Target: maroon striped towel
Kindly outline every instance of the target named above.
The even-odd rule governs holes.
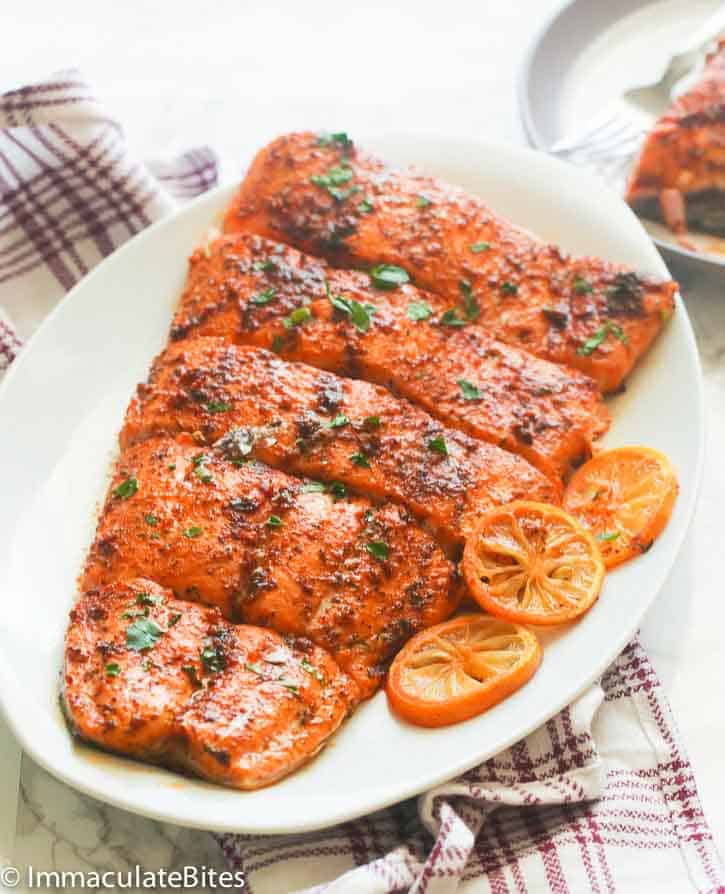
[[[121,125],[105,113],[78,72],[68,70],[38,83],[0,94],[0,374],[7,367],[19,349],[21,338],[27,338],[62,296],[102,258],[174,207],[176,198],[191,198],[217,183],[216,155],[205,146],[172,160],[141,164],[128,155]]]
[[[279,894],[292,891],[313,894],[526,894],[553,892],[557,894],[644,894],[651,891],[666,894],[725,892],[725,876],[700,804],[693,773],[656,674],[638,641],[631,643],[603,677],[601,685],[592,687],[576,702],[524,740],[461,777],[394,808],[314,834],[280,837],[220,836],[221,845],[232,867],[243,869],[249,882],[246,894]]]
[[[463,776],[394,808],[319,833],[285,837],[219,836],[220,844],[232,867],[244,870],[247,894],[283,894],[302,891],[318,894],[484,894],[524,894],[530,892],[629,894],[652,891],[669,894],[725,892],[725,874],[703,815],[691,767],[657,677],[637,640],[626,649],[597,685],[525,740]],[[199,149],[173,161],[143,166],[129,157],[119,124],[104,113],[77,72],[69,72],[0,96],[0,372],[12,361],[22,342],[62,295],[105,255],[173,207],[175,197],[193,197],[217,181],[216,159],[209,149]]]

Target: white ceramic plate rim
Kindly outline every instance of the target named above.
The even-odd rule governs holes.
[[[579,7],[598,0],[569,0],[549,15],[542,26],[537,30],[526,51],[517,77],[517,94],[519,110],[525,133],[530,144],[538,149],[548,152],[548,144],[540,132],[535,119],[529,89],[529,85],[533,77],[537,76],[534,70],[541,45],[554,25],[564,18],[572,14]],[[658,246],[675,256],[682,256],[698,264],[725,266],[725,256],[714,252],[693,251],[659,234],[650,233],[650,236]],[[656,2],[656,0],[642,0],[642,4],[649,2]]]
[[[161,769],[148,767],[78,745],[62,748],[46,745],[58,736],[57,719],[29,702],[23,692],[23,681],[4,653],[0,655],[0,705],[14,734],[31,757],[63,781],[96,798],[156,819],[204,829],[265,833],[301,832],[328,826],[395,803],[461,773],[523,737],[568,704],[594,681],[631,638],[643,615],[659,591],[680,548],[692,516],[702,469],[703,445],[703,393],[697,350],[687,315],[680,301],[673,323],[689,368],[689,411],[693,426],[688,446],[689,486],[680,496],[671,524],[663,536],[658,563],[651,561],[652,552],[640,560],[647,569],[647,590],[633,613],[580,676],[561,682],[559,692],[514,726],[501,729],[472,748],[444,757],[440,746],[493,723],[485,716],[444,731],[395,730],[423,754],[429,747],[436,757],[422,774],[396,782],[363,786],[344,802],[319,779],[315,791],[302,804],[286,796],[285,782],[260,792],[241,793],[174,776]],[[635,217],[620,200],[613,206],[613,197],[590,176],[530,150],[484,143],[408,135],[367,141],[397,161],[407,157],[431,169],[459,165],[462,171],[476,159],[490,166],[492,171],[528,171],[552,201],[565,185],[609,209],[649,270],[666,276],[666,269]],[[37,332],[0,387],[0,416],[16,390],[23,391],[25,376],[51,341],[60,315],[73,314],[82,294],[133,266],[134,258],[167,233],[171,235],[189,215],[207,215],[210,222],[234,189],[223,186],[144,231],[111,256],[73,289]],[[366,715],[355,728],[367,735],[388,714],[382,695],[363,707],[347,726]],[[530,684],[497,709],[502,718],[524,709],[536,690]],[[301,773],[306,774],[323,765],[325,753]],[[567,637],[595,621],[591,613]],[[292,774],[290,791],[296,791],[294,780],[302,774]],[[45,669],[57,677],[58,666]],[[0,445],[0,458],[5,459],[5,445]],[[373,749],[370,741],[362,746]]]

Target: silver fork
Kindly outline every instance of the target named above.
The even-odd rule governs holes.
[[[569,161],[596,168],[610,175],[621,172],[638,147],[645,133],[664,112],[671,102],[674,89],[685,76],[689,74],[701,59],[703,51],[711,42],[725,32],[725,5],[722,5],[701,25],[682,50],[672,57],[659,79],[651,83],[630,88],[617,100],[588,122],[584,128],[558,141],[548,148],[548,152]]]

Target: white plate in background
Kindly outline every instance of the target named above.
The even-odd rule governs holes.
[[[279,784],[256,792],[237,792],[105,753],[77,743],[69,734],[58,706],[58,686],[67,616],[75,597],[75,580],[93,531],[94,511],[102,496],[124,411],[134,387],[165,340],[172,311],[186,274],[186,258],[232,196],[233,187],[220,187],[140,234],[107,259],[69,293],[28,344],[0,387],[2,512],[5,528],[0,544],[0,589],[4,603],[0,626],[0,706],[23,748],[42,766],[69,784],[108,803],[158,819],[204,829],[266,833],[312,830],[364,814],[417,793],[472,766],[524,736],[570,702],[603,671],[631,637],[673,565],[692,515],[702,463],[703,407],[699,361],[688,317],[680,300],[674,318],[633,377],[626,393],[612,401],[613,423],[605,444],[645,443],[669,454],[682,486],[670,524],[650,552],[608,575],[599,601],[578,624],[549,638],[541,670],[524,688],[490,711],[463,724],[435,730],[410,727],[391,716],[382,692],[360,708],[317,759]],[[601,255],[662,277],[668,272],[638,220],[613,192],[583,172],[528,149],[409,135],[373,140],[371,146],[396,161],[413,162],[484,197],[494,209],[572,252]]]
[[[519,107],[525,131],[531,144],[544,151],[558,140],[586,128],[588,122],[631,86],[652,82],[689,35],[722,4],[723,0],[571,0],[555,13],[533,40],[521,69],[518,88]],[[679,244],[667,227],[658,222],[643,220],[644,226],[667,257],[682,259],[692,266],[725,267],[725,239],[693,231],[687,237],[699,250],[691,251]],[[610,181],[611,188],[623,194],[625,180]]]

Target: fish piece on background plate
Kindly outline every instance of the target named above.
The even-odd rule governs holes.
[[[707,59],[703,74],[692,87],[678,98],[647,135],[627,188],[627,201],[644,217],[664,220],[674,232],[683,233],[689,226],[725,238],[725,38],[722,38]]]
[[[225,217],[225,232],[251,232],[289,243],[305,251],[325,257],[338,266],[374,267],[391,264],[403,268],[417,285],[443,295],[452,311],[468,303],[478,325],[495,338],[544,358],[582,370],[596,380],[603,392],[617,390],[673,312],[676,283],[641,275],[628,268],[593,257],[574,258],[496,215],[481,199],[447,183],[414,170],[398,170],[360,149],[344,134],[293,133],[276,139],[258,153]],[[383,268],[378,275],[390,278]]]

